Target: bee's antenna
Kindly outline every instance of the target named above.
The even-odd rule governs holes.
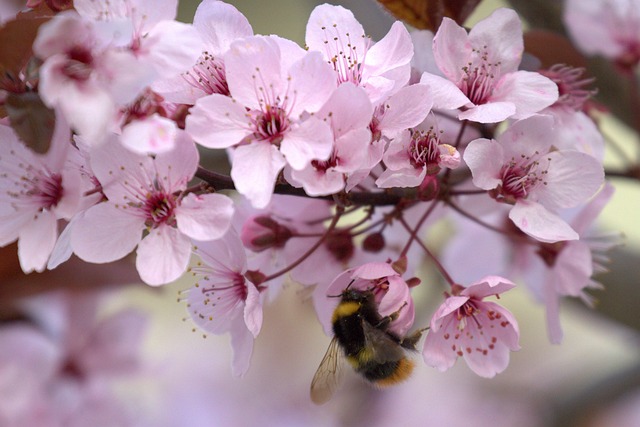
[[[335,298],[342,297],[347,290],[348,290],[350,286],[354,283],[355,279],[352,279],[349,283],[347,287],[345,288],[341,294],[337,295],[326,295],[331,298]]]

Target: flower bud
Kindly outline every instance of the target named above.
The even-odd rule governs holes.
[[[255,252],[260,252],[273,247],[283,248],[287,241],[291,238],[292,234],[290,229],[280,224],[268,216],[261,215],[251,218],[244,223],[241,232],[241,239],[245,247]]]
[[[363,242],[362,247],[364,251],[375,253],[380,252],[385,246],[385,239],[382,233],[376,232],[368,235]]]

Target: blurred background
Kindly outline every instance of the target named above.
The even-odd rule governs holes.
[[[144,285],[114,286],[96,310],[98,319],[106,319],[132,307],[149,316],[140,342],[142,361],[137,375],[118,379],[112,385],[131,417],[121,423],[113,418],[95,421],[94,426],[144,425],[165,427],[248,426],[375,426],[403,425],[440,426],[519,426],[640,427],[640,225],[636,217],[640,211],[640,184],[634,180],[615,179],[616,194],[601,217],[600,227],[623,232],[626,243],[611,253],[610,273],[599,277],[606,290],[592,292],[598,301],[594,311],[575,301],[564,303],[561,313],[565,336],[563,345],[551,345],[546,337],[544,308],[534,302],[527,291],[516,288],[500,301],[516,315],[521,329],[521,351],[511,354],[511,363],[505,372],[490,380],[477,377],[461,362],[444,374],[418,363],[417,373],[407,382],[386,391],[374,390],[352,374],[330,402],[318,408],[308,401],[309,383],[330,341],[317,321],[310,300],[295,283],[288,285],[278,299],[265,307],[263,328],[255,343],[250,371],[241,379],[231,376],[231,348],[228,336],[203,336],[186,317],[185,303],[179,302],[181,292],[194,284],[189,274],[178,282],[156,289]],[[76,295],[98,286],[136,282],[126,261],[113,266],[66,265],[51,273],[25,276],[16,270],[15,246],[3,249],[0,306],[1,316],[9,322],[17,309],[31,305],[18,297],[41,293],[45,288],[73,288]],[[303,45],[307,17],[318,2],[307,0],[228,1],[246,15],[255,33],[285,36]],[[375,41],[385,35],[394,20],[374,1],[355,0],[334,2],[349,7]],[[512,1],[530,22],[562,31],[559,15],[561,1]],[[638,136],[626,126],[623,119],[607,118],[604,130],[623,143],[621,147],[631,158],[638,158]],[[596,59],[588,65],[613,94],[601,89],[599,97],[616,96],[615,77]],[[468,21],[469,27],[509,1],[485,0]],[[199,0],[180,0],[179,20],[191,22]],[[607,153],[607,165],[615,166],[620,162],[618,153]],[[416,325],[427,324],[428,318],[416,319]],[[46,306],[46,299],[38,307]]]

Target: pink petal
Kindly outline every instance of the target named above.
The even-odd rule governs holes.
[[[503,76],[496,85],[490,99],[490,103],[499,102],[507,102],[515,105],[516,110],[512,118],[519,119],[525,118],[555,103],[558,98],[558,86],[552,81],[546,77],[534,72],[522,71],[519,71]]]
[[[547,210],[543,205],[522,199],[517,201],[509,213],[509,217],[520,230],[539,241],[551,243],[568,240],[577,240],[579,236],[564,220],[557,215]]]
[[[572,207],[584,202],[589,198],[594,195],[604,182],[604,171],[601,163],[590,155],[576,151],[568,150],[566,151],[555,151],[546,156],[550,161],[545,180],[547,184],[540,188],[540,194],[536,190],[536,195],[540,203],[553,210]]]
[[[409,34],[406,28],[400,21],[395,21],[388,33],[368,50],[365,60],[365,66],[363,74],[363,79],[370,75],[382,75],[388,71],[404,66],[408,68],[413,54],[413,45]],[[403,85],[408,81],[398,82]]]
[[[281,53],[277,42],[271,38],[263,36],[252,36],[232,43],[230,49],[224,58],[225,62],[227,82],[232,97],[245,107],[256,110],[261,110],[263,103],[271,104],[270,98],[272,94],[284,94],[287,82],[286,70],[281,70]]]
[[[451,348],[452,342],[444,339],[445,334],[447,334],[448,330],[444,329],[439,331],[430,330],[427,334],[423,346],[422,354],[424,361],[427,365],[435,368],[442,372],[447,370],[455,364],[458,356]]]
[[[497,295],[501,294],[515,287],[516,285],[507,279],[497,276],[488,276],[470,285],[462,291],[460,295],[471,297],[471,298],[482,299],[488,296]]]
[[[463,156],[466,163],[469,167],[473,176],[473,182],[475,186],[485,190],[490,190],[496,187],[502,183],[500,172],[505,160],[504,157],[502,145],[494,140],[481,138],[470,142],[466,149]]]
[[[177,229],[169,226],[161,226],[152,230],[138,245],[136,263],[136,267],[141,278],[146,283],[153,286],[165,284],[173,281],[179,278],[186,270],[190,258],[191,250],[191,245],[190,240]]]
[[[314,159],[324,160],[330,156],[333,146],[333,135],[328,124],[316,117],[310,117],[303,122],[298,126],[285,134],[280,147],[280,151],[286,158],[288,164],[294,169],[298,170],[302,169]]]
[[[430,325],[430,331],[438,332],[442,326],[448,322],[447,316],[454,312],[468,301],[470,299],[468,297],[460,296],[452,296],[446,298],[444,302],[440,305],[432,317]]]
[[[248,330],[242,315],[236,315],[233,321],[230,332],[231,338],[231,344],[233,351],[232,374],[235,376],[242,376],[249,370],[254,341],[254,338],[251,332]]]
[[[433,97],[428,86],[421,84],[418,84],[404,87],[384,101],[385,110],[379,125],[382,129],[385,136],[392,138],[396,136],[398,132],[414,127],[421,123],[427,116],[433,105]]]
[[[193,24],[198,30],[202,36],[203,40],[207,43],[212,54],[220,54],[226,51],[234,40],[253,35],[253,31],[251,26],[246,17],[233,6],[229,4],[216,0],[205,0],[200,3],[197,9],[193,20]]]
[[[305,40],[310,49],[319,51],[324,53],[325,59],[329,60],[335,55],[344,50],[349,43],[357,52],[365,52],[367,48],[364,30],[362,26],[356,19],[351,11],[341,6],[337,6],[326,4],[322,4],[314,8],[309,17],[306,29]]]
[[[506,73],[516,71],[521,61],[522,55],[524,48],[523,41],[522,28],[519,16],[513,9],[501,8],[495,11],[487,18],[477,23],[471,30],[469,34],[469,40],[472,45],[479,49],[485,49],[488,53],[488,62],[493,63],[499,63],[501,72]]]
[[[84,215],[76,221],[72,231],[71,244],[76,255],[85,261],[95,263],[105,263],[114,261],[123,257],[132,251],[140,241],[144,227],[144,219],[128,213],[108,202],[104,202],[94,206],[87,210]]]
[[[245,108],[234,100],[226,96],[218,94],[213,94],[197,100],[186,120],[186,131],[198,143],[208,148],[226,148],[234,145],[253,133]]]
[[[229,197],[219,194],[210,194],[196,195],[191,193],[181,200],[180,205],[176,210],[176,217],[178,229],[186,235],[194,239],[201,240],[213,240],[222,237],[227,231],[231,223],[231,219],[234,212],[233,203]]]
[[[448,110],[452,109],[456,109],[468,104],[471,105],[471,102],[457,86],[451,81],[442,77],[426,72],[421,75],[420,84],[427,86],[433,100],[433,108],[444,109]]]
[[[158,22],[141,40],[141,48],[145,53],[143,59],[145,64],[152,66],[158,75],[163,78],[174,76],[190,68],[198,59],[204,49],[204,45],[198,31],[191,25],[171,20]]]
[[[465,111],[459,113],[458,118],[461,120],[468,120],[481,123],[495,123],[500,122],[512,116],[516,113],[516,106],[511,102],[491,102],[474,106]]]
[[[280,151],[274,146],[266,142],[255,142],[248,145],[239,146],[233,153],[233,163],[231,171],[231,176],[238,192],[248,198],[254,207],[260,209],[266,207],[271,199],[273,192],[277,176],[286,163]]]
[[[57,237],[57,220],[52,212],[43,211],[35,215],[32,220],[24,227],[19,231],[18,250],[18,254],[22,270],[26,273],[34,271],[41,272],[45,269],[46,265],[55,245]]]
[[[141,154],[145,154],[149,153],[154,154],[169,151],[173,149],[177,131],[176,125],[173,121],[155,114],[150,117],[134,121],[124,127],[120,139],[123,145],[134,152]]]
[[[258,336],[262,325],[263,317],[263,311],[259,292],[253,283],[246,283],[247,289],[247,297],[245,301],[244,314],[244,319],[246,326],[253,336],[254,338]]]
[[[288,88],[288,93],[294,93],[296,98],[292,100],[293,104],[290,111],[291,117],[297,117],[305,111],[312,113],[318,111],[327,101],[337,86],[334,71],[323,59],[319,52],[309,52],[300,60],[294,63],[288,71],[290,78]]]
[[[149,174],[152,178],[161,182],[165,191],[169,193],[180,190],[186,189],[188,183],[195,175],[199,162],[199,155],[196,146],[187,133],[178,129],[176,136],[173,150],[157,154],[150,169]]]
[[[445,17],[434,37],[433,44],[433,52],[436,63],[445,76],[456,84],[463,76],[463,68],[472,56],[472,47],[465,29],[461,27],[449,18]]]
[[[567,243],[556,259],[555,264],[553,279],[556,291],[559,295],[579,297],[588,284],[593,273],[593,260],[591,250],[585,241],[574,241]]]
[[[375,182],[379,188],[392,188],[396,187],[403,188],[407,188],[416,187],[422,183],[426,174],[426,168],[419,168],[410,167],[396,170],[387,169],[381,174]]]
[[[366,92],[361,87],[357,86],[350,82],[345,82],[332,92],[330,97],[325,104],[316,114],[317,117],[327,120],[332,129],[336,139],[355,129],[362,128],[368,128],[373,114],[373,107]]]

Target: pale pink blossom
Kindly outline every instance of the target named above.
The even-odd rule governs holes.
[[[605,264],[609,261],[605,253],[618,244],[619,239],[592,231],[592,225],[613,194],[615,188],[607,183],[599,193],[581,209],[572,211],[570,223],[580,236],[580,240],[543,244],[538,249],[529,245],[520,249],[528,255],[530,262],[522,273],[526,284],[545,305],[548,337],[552,343],[561,343],[563,335],[559,314],[561,300],[565,297],[576,297],[593,306],[593,299],[585,290],[603,286],[593,279],[593,275],[607,271]]]
[[[326,333],[331,336],[332,327],[331,320],[334,311],[340,300],[341,293],[347,289],[373,292],[379,314],[384,317],[397,312],[398,316],[389,325],[389,330],[403,337],[413,325],[415,314],[415,309],[409,286],[391,264],[383,262],[371,262],[345,271],[340,274],[328,285],[317,286],[313,294],[313,300],[317,315]]]
[[[374,44],[364,31],[363,27],[355,18],[352,12],[340,6],[325,4],[316,7],[312,12],[307,23],[305,41],[309,49],[321,52],[324,58],[333,68],[337,75],[336,80],[340,84],[348,81],[364,88],[374,105],[396,92],[408,83],[410,75],[410,62],[413,55],[413,47],[409,33],[401,22],[395,22],[385,37]]]
[[[247,279],[248,268],[246,255],[240,239],[233,229],[230,229],[224,237],[218,240],[206,242],[194,241],[194,250],[201,260],[191,271],[198,279],[195,285],[188,291],[187,308],[193,322],[206,332],[217,334],[230,333],[234,354],[232,368],[234,376],[243,376],[249,368],[254,340],[260,332],[263,317],[260,288]]]
[[[328,160],[314,160],[302,170],[291,170],[287,176],[287,180],[294,184],[298,184],[302,186],[307,194],[313,196],[326,195],[336,193],[344,189],[347,175],[362,167],[367,152],[362,148],[368,145],[371,140],[371,133],[369,126],[373,112],[373,108],[365,91],[349,82],[339,86],[333,93],[327,103],[314,115],[330,124],[334,139],[334,148]]]
[[[168,101],[192,105],[198,98],[215,93],[229,95],[224,59],[224,55],[228,50],[233,41],[253,35],[252,27],[246,18],[232,5],[216,0],[204,0],[199,5],[194,16],[193,25],[199,33],[204,43],[204,47],[199,59],[189,70],[174,78],[158,81],[152,87]]]
[[[511,9],[498,9],[492,15],[476,24],[469,33],[449,18],[444,18],[433,40],[433,50],[436,63],[446,78],[427,73],[422,74],[421,82],[434,90],[434,105],[438,108],[451,108],[464,107],[464,111],[458,114],[458,118],[484,123],[496,123],[511,117],[517,119],[527,117],[554,103],[558,97],[557,87],[553,82],[538,73],[518,70],[523,51],[523,40],[521,24],[518,15]]]
[[[203,44],[199,34],[192,25],[175,21],[177,10],[178,0],[126,0],[110,1],[74,0],[74,7],[83,18],[93,22],[100,30],[102,36],[106,35],[106,41],[130,52],[135,56],[137,69],[143,69],[146,73],[145,86],[157,79],[171,77],[188,69],[197,59],[201,53]]]
[[[578,47],[588,55],[601,55],[607,58],[615,60],[621,65],[628,67],[636,66],[640,58],[640,2],[636,0],[594,0],[590,1],[572,0],[566,0],[564,12],[564,20],[570,35]]]
[[[197,168],[199,157],[194,144],[184,132],[179,132],[174,149],[152,157],[133,154],[114,140],[91,152],[91,166],[108,200],[91,207],[75,222],[71,237],[71,245],[75,253],[86,262],[105,263],[122,258],[137,246],[136,266],[144,282],[153,285],[160,285],[177,279],[185,270],[190,257],[191,244],[190,239],[212,240],[221,237],[229,227],[233,210],[232,202],[228,197],[218,194],[198,194],[186,192],[187,184],[193,177]]]
[[[36,154],[25,146],[18,138],[10,127],[0,125],[0,171],[0,245],[4,246],[18,239],[18,254],[23,272],[43,271],[52,252],[58,236],[58,219],[71,219],[80,207],[82,193],[84,187],[78,170],[69,166],[68,159],[70,154],[74,149],[71,143],[71,133],[68,125],[62,117],[58,116],[50,148],[46,155]]]
[[[140,352],[142,339],[146,330],[146,316],[134,309],[126,309],[97,318],[98,302],[94,293],[73,296],[58,294],[49,294],[23,301],[24,313],[31,321],[1,326],[0,331],[0,346],[7,350],[0,357],[0,421],[6,427],[48,427],[116,424],[120,426],[134,426],[134,418],[126,403],[109,389],[113,380],[141,373]]]
[[[601,163],[591,156],[574,150],[552,151],[554,140],[553,118],[546,116],[534,116],[515,123],[496,140],[480,139],[471,142],[465,150],[464,159],[472,172],[474,185],[485,190],[489,190],[492,197],[498,201],[514,205],[508,216],[520,230],[540,241],[551,243],[563,240],[575,240],[579,235],[556,213],[560,209],[574,207],[584,202],[600,188],[605,177]]]
[[[348,178],[346,189],[349,191],[364,180],[369,174],[372,169],[379,165],[383,157],[384,151],[390,141],[397,137],[401,137],[402,133],[408,129],[418,125],[426,118],[433,104],[430,88],[426,85],[417,84],[403,87],[399,91],[384,99],[375,107],[370,126],[372,137],[365,150],[366,156],[361,169],[351,174]]]
[[[306,114],[318,111],[330,97],[336,86],[330,67],[324,62],[318,52],[307,52],[291,42],[275,37],[252,36],[232,43],[229,51],[225,57],[226,75],[231,97],[215,93],[199,99],[187,118],[186,129],[197,142],[209,148],[224,148],[233,147],[231,176],[238,191],[249,199],[256,208],[263,208],[269,203],[278,174],[287,165],[296,170],[304,169],[312,160],[325,160],[332,154],[333,138],[329,124],[312,115]]]
[[[437,175],[442,168],[456,169],[460,162],[460,154],[453,146],[441,142],[439,133],[437,129],[431,128],[425,131],[419,130],[407,131],[400,137],[393,140],[385,153],[384,161],[387,168],[376,181],[376,185],[381,188],[404,187],[415,187],[420,185],[427,175]]]
[[[50,107],[54,106],[60,109],[76,132],[86,137],[88,141],[97,144],[102,141],[116,111],[117,102],[125,100],[131,95],[131,87],[127,83],[137,86],[138,72],[135,67],[135,58],[131,53],[118,51],[101,45],[93,25],[71,12],[59,14],[41,26],[33,46],[34,54],[44,61],[39,71],[40,80],[38,90],[43,102]]]
[[[555,139],[554,146],[559,149],[574,149],[591,155],[602,162],[604,157],[605,145],[604,138],[593,120],[583,111],[585,104],[597,91],[587,87],[593,83],[595,79],[583,77],[585,69],[572,67],[561,64],[557,64],[549,68],[537,71],[549,78],[557,84],[559,92],[559,98],[555,103],[540,112],[540,114],[551,114],[555,119]]]
[[[498,296],[516,286],[508,280],[497,276],[488,276],[465,288],[455,284],[453,294],[448,296],[433,315],[423,349],[423,356],[426,364],[442,371],[450,369],[459,357],[463,357],[470,368],[477,374],[484,377],[492,377],[505,370],[509,362],[509,352],[519,350],[519,331],[517,322],[510,312],[497,303],[484,301],[487,296]]]

